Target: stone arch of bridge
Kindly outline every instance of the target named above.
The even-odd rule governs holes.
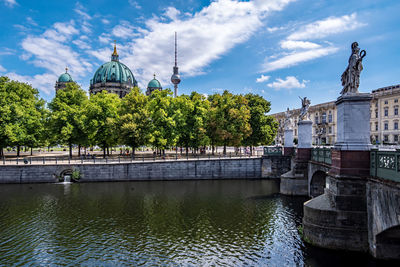
[[[315,197],[324,193],[324,189],[326,184],[326,177],[328,172],[330,168],[327,166],[323,164],[314,163],[310,162],[309,164],[308,173],[308,193],[310,197]]]
[[[400,225],[396,225],[383,231],[376,235],[376,243],[375,245],[376,251],[375,253],[379,255],[380,258],[392,259],[396,259],[400,258]]]
[[[310,182],[310,187],[309,193],[310,197],[314,198],[315,197],[323,194],[324,192],[325,187],[326,183],[326,176],[327,176],[326,172],[325,172],[321,170],[317,170],[312,176]]]

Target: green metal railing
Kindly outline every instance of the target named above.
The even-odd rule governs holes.
[[[331,165],[332,161],[331,156],[331,148],[321,147],[316,147],[311,149],[311,160]]]
[[[400,150],[398,149],[394,151],[380,151],[376,149],[372,149],[370,156],[370,175],[374,177],[378,177],[384,179],[400,182]]]
[[[277,155],[281,156],[282,154],[282,147],[277,147],[267,146],[265,147],[264,148],[264,156],[277,156]]]

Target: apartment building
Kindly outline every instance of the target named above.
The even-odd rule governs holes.
[[[399,104],[400,96],[400,85],[395,85],[377,89],[372,91],[371,110],[370,124],[371,130],[371,142],[381,144],[400,144],[399,136],[400,134],[399,124],[400,124]],[[313,144],[318,145],[332,145],[336,142],[337,122],[337,113],[335,101],[315,105],[309,107],[309,114],[312,121],[312,136]],[[279,123],[278,133],[275,139],[276,144],[284,144],[284,134],[283,123],[285,119],[285,112],[281,112],[272,114]],[[297,125],[300,109],[289,110],[291,111],[293,134],[295,140],[298,136],[298,130]]]

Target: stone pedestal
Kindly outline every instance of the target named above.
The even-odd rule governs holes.
[[[298,144],[296,157],[294,160],[293,168],[287,173],[286,173],[281,176],[280,193],[287,195],[293,195],[308,196],[308,162],[311,158],[312,129],[312,122],[308,120],[298,122]]]
[[[367,251],[368,247],[367,215],[366,198],[366,182],[369,175],[370,153],[370,124],[370,94],[348,94],[338,98],[336,102],[338,118],[337,131],[337,142],[332,150],[332,165],[327,177],[325,193],[305,203],[304,208],[303,226],[305,238],[315,245],[327,248],[360,251]]]
[[[293,136],[293,130],[291,129],[285,129],[284,134],[284,156],[292,156],[294,153]]]

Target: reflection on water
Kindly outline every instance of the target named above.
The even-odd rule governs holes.
[[[327,263],[340,265],[350,258],[359,258],[359,262],[372,266],[376,263],[364,254],[347,254],[312,248],[305,245],[299,235],[297,229],[301,222],[302,204],[306,199],[278,196],[279,184],[274,181],[250,180],[230,180],[228,181],[182,181],[152,182],[96,183],[62,185],[50,184],[18,185],[0,185],[0,266],[21,265],[196,265],[230,266],[235,265],[301,266],[327,266]]]

